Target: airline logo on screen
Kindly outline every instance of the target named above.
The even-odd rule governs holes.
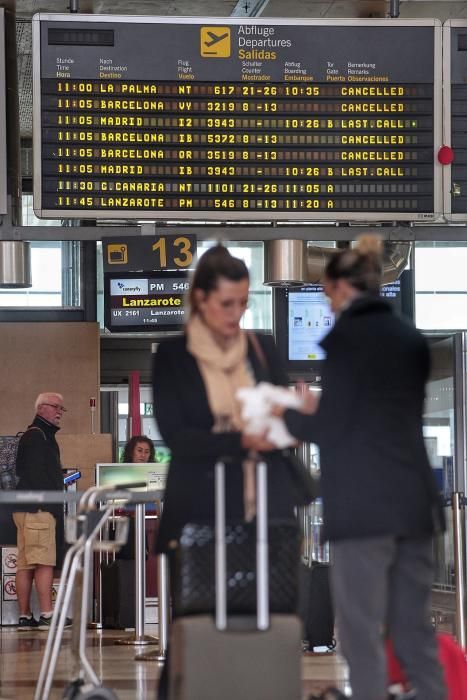
[[[229,27],[216,27],[209,26],[200,28],[200,49],[202,57],[228,58],[231,54],[231,32]]]
[[[110,292],[112,296],[137,295],[147,295],[149,292],[149,285],[147,277],[146,279],[112,279],[110,282]]]

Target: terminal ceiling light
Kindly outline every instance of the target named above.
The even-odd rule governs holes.
[[[9,289],[28,288],[32,287],[31,275],[30,252],[30,243],[23,241],[0,241],[0,288],[5,289]]]

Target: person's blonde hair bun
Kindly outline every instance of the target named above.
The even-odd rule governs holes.
[[[383,241],[382,237],[378,234],[363,234],[357,238],[357,243],[355,248],[360,255],[366,256],[370,255],[381,256],[383,251]]]

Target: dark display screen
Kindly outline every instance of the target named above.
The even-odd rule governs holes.
[[[105,277],[105,324],[107,329],[112,332],[144,331],[149,332],[156,331],[179,330],[185,322],[186,314],[185,296],[189,289],[189,284],[186,273],[172,272],[126,273],[120,275],[107,273]]]
[[[451,100],[450,104],[451,116],[451,144],[454,154],[454,160],[451,166],[451,180],[449,189],[450,205],[451,212],[458,218],[465,218],[467,214],[467,87],[466,83],[467,77],[467,23],[463,21],[464,27],[451,27],[451,77],[450,82]]]
[[[35,89],[41,110],[35,110],[35,126],[40,146],[40,172],[35,181],[35,210],[39,215],[50,216],[167,218],[171,216],[255,219],[355,219],[369,218],[430,219],[435,211],[433,154],[435,122],[434,62],[435,32],[434,26],[314,24],[257,20],[209,26],[199,23],[127,22],[112,21],[113,45],[50,44],[51,29],[64,34],[71,20],[40,21],[35,45],[40,52],[41,78]],[[93,26],[97,36],[105,37],[106,22],[74,22],[76,36]]]

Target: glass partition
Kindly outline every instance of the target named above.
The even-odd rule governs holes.
[[[418,241],[415,246],[415,290],[416,322],[418,328],[434,331],[450,331],[467,328],[467,277],[465,273],[467,262],[467,242],[463,241],[454,242],[444,241]]]
[[[81,306],[80,262],[81,256],[81,247],[79,241],[34,241],[30,243],[31,255],[31,265],[32,287],[23,289],[0,289],[0,307],[6,309],[38,309],[54,308],[64,309],[77,308]]]
[[[446,499],[452,492],[454,488],[455,426],[454,379],[454,335],[429,339],[431,354],[431,373],[427,387],[423,431],[428,454],[439,490]],[[453,567],[452,533],[448,532],[443,536],[438,537],[435,546],[435,587],[443,590],[452,589],[453,583],[452,571]]]
[[[61,240],[65,223],[59,220],[38,219],[33,213],[32,204],[32,195],[25,194],[22,198],[22,218],[24,226],[55,226],[57,231],[57,240],[38,240],[30,242],[32,287],[24,289],[0,289],[0,308],[5,309],[26,309],[30,310],[57,309],[75,309],[81,307],[81,241]]]
[[[455,633],[455,596],[456,584],[454,562],[452,511],[450,500],[452,493],[457,487],[456,468],[456,421],[462,421],[462,416],[456,415],[456,372],[462,372],[462,368],[457,366],[455,334],[446,336],[428,338],[431,351],[431,372],[427,390],[424,419],[424,435],[430,461],[433,467],[438,488],[445,501],[446,532],[437,536],[434,542],[434,561],[435,565],[432,607],[432,622],[439,629]]]

